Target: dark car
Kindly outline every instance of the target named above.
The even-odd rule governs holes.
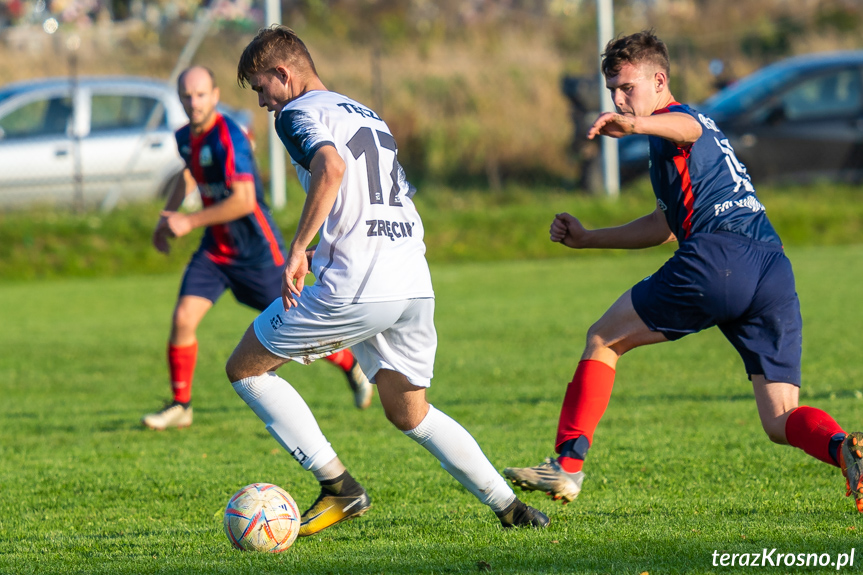
[[[857,181],[863,180],[863,51],[806,55],[788,59],[764,68],[709,98],[699,109],[714,120],[728,137],[737,155],[755,181],[803,182],[818,179]]]
[[[863,51],[812,54],[790,58],[766,67],[725,88],[694,108],[712,118],[729,139],[739,159],[755,182],[802,183],[820,179],[857,182],[863,180]],[[631,136],[620,140],[620,166],[623,179],[646,174],[648,169],[648,146],[646,136]]]

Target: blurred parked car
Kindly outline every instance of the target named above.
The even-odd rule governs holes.
[[[147,199],[164,195],[182,173],[184,165],[177,151],[173,132],[188,121],[174,86],[160,80],[136,77],[106,76],[102,77],[57,78],[20,82],[0,87],[0,204],[2,208],[38,204],[100,204],[109,208],[119,201]],[[219,111],[235,119],[248,133],[253,115],[247,110],[235,110],[220,104]]]
[[[695,108],[713,119],[729,139],[739,159],[755,182],[798,183],[820,180],[863,182],[863,51],[814,54],[790,58],[761,69],[715,94]],[[624,178],[648,173],[648,145],[646,136],[632,136],[620,140],[621,173]]]

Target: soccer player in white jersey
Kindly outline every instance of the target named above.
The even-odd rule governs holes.
[[[504,527],[527,526],[544,527],[550,522],[544,514],[520,501],[487,459],[475,440],[461,425],[426,402],[426,389],[430,384],[436,347],[433,288],[424,254],[423,225],[411,199],[411,189],[398,162],[396,143],[389,129],[377,114],[359,103],[326,89],[303,42],[286,26],[263,28],[245,49],[238,64],[238,82],[258,92],[258,104],[276,113],[276,125],[307,195],[295,236],[290,244],[283,280],[283,293],[250,326],[225,366],[234,389],[259,417],[276,440],[321,483],[320,496],[303,515],[300,536],[311,535],[345,519],[362,515],[371,507],[368,493],[348,472],[328,442],[306,403],[292,386],[273,372],[290,359],[306,363],[350,345],[368,378],[375,383],[388,420],[439,459],[443,467],[496,514]],[[309,263],[306,250],[319,232],[320,240]],[[309,270],[317,277],[314,286],[303,285]]]

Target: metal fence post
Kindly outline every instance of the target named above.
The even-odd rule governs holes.
[[[609,197],[615,198],[619,196],[620,186],[620,179],[618,149],[617,139],[601,136],[603,176],[606,193]],[[598,34],[598,42],[600,59],[606,45],[614,36],[613,9],[613,0],[597,0]],[[600,91],[601,112],[614,111],[614,106],[609,92],[605,87],[605,79],[600,71],[599,87]]]
[[[285,151],[275,129],[274,121],[269,121],[268,134],[270,169],[270,182],[271,206],[274,210],[286,207],[286,164]],[[265,17],[267,23],[281,23],[281,0],[266,0]]]

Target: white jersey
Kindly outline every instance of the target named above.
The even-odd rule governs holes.
[[[389,128],[373,111],[338,93],[327,91],[312,91],[287,104],[276,118],[277,132],[288,151],[304,190],[308,192],[310,181],[310,163],[317,150],[326,145],[334,146],[344,161],[346,166],[338,196],[319,232],[320,239],[312,263],[312,270],[322,298],[334,302],[381,302],[434,296],[426,258],[422,222],[411,198],[413,190],[397,160],[397,147]]]

